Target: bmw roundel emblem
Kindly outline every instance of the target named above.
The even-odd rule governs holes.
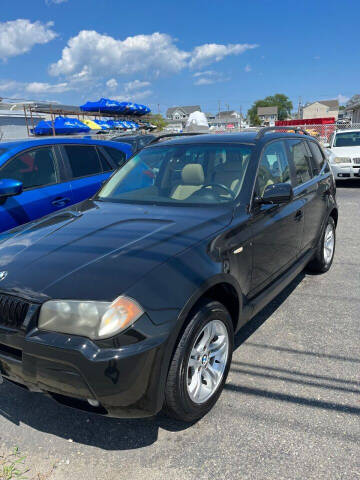
[[[7,271],[3,271],[1,272],[0,273],[0,281],[2,281],[7,277],[8,273]]]

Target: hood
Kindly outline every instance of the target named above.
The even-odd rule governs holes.
[[[331,148],[331,152],[337,157],[347,157],[351,158],[356,157],[360,157],[360,146],[354,146],[350,147],[333,147]]]
[[[219,208],[147,206],[93,201],[89,200],[70,208],[26,225],[3,235],[4,240],[0,244],[0,272],[6,271],[8,275],[0,282],[0,291],[6,292],[36,301],[43,301],[49,298],[111,300],[122,293],[151,270],[185,249],[217,232],[230,223],[232,216],[231,207]]]

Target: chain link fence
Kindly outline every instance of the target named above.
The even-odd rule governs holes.
[[[310,125],[302,124],[294,126],[294,132],[299,128],[304,130],[310,135],[318,139],[320,143],[325,144],[329,143],[331,137],[334,132],[339,130],[360,129],[360,123],[356,123],[344,122],[345,123]],[[238,128],[214,130],[209,133],[223,134],[221,133],[237,133],[247,131],[257,131],[262,127]],[[291,126],[287,126],[287,128],[282,131],[291,132]],[[281,132],[281,126],[277,127]]]

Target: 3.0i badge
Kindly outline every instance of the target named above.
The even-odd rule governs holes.
[[[2,281],[7,277],[8,273],[7,271],[3,271],[1,272],[0,273],[0,281]]]

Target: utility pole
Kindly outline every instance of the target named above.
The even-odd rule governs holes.
[[[240,104],[240,110],[239,108],[240,116],[239,124],[240,126],[240,131],[242,127],[242,107]]]
[[[297,113],[298,119],[300,119],[300,115],[301,109],[302,100],[300,96],[299,95],[298,110],[298,115]]]
[[[158,110],[158,114],[160,114],[160,104],[159,103],[157,104]]]
[[[220,118],[221,105],[221,102],[222,101],[218,100],[218,112]]]

